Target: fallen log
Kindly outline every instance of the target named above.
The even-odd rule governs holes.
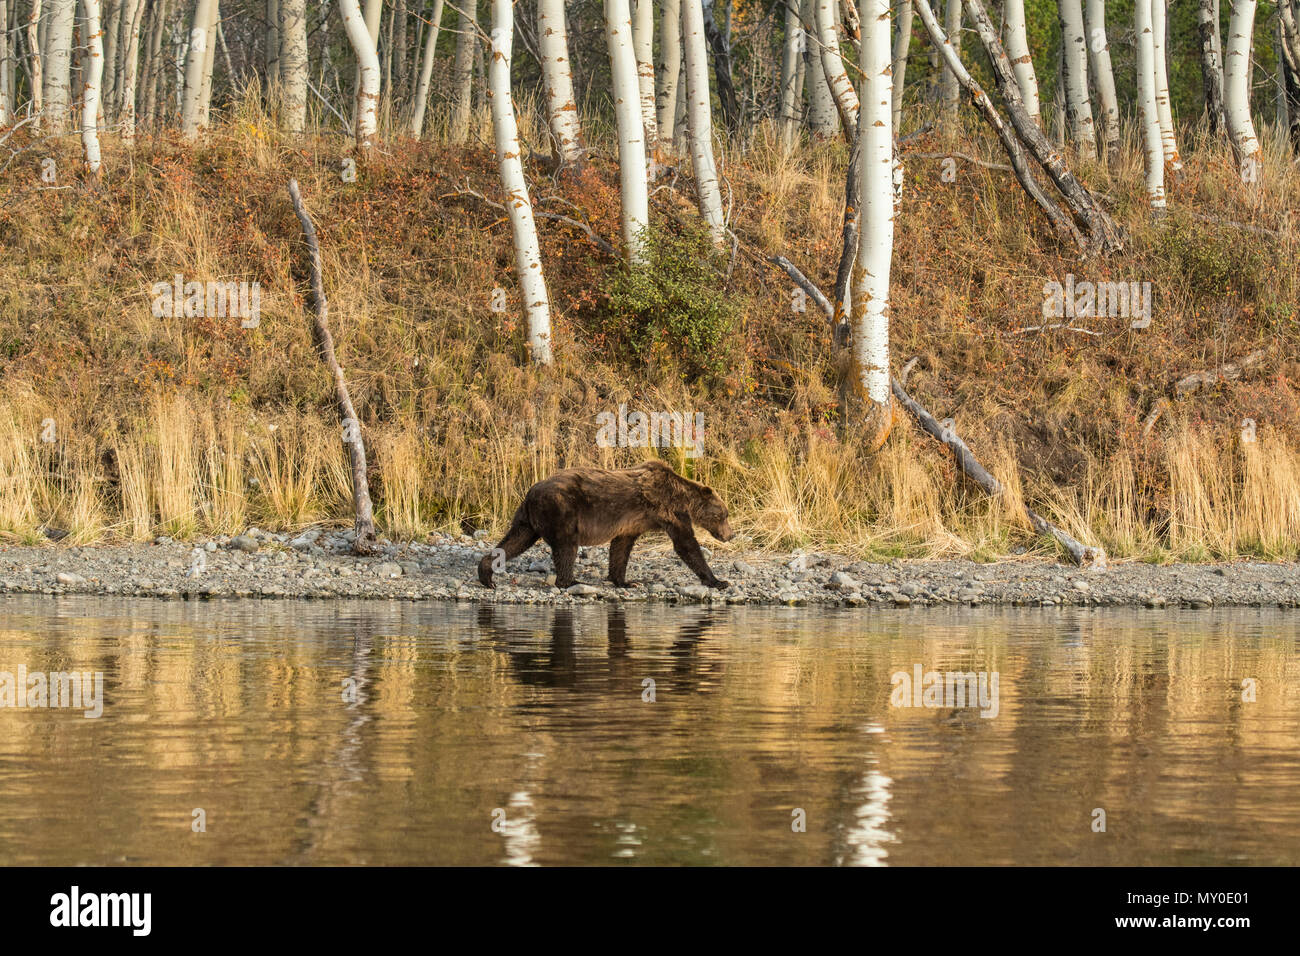
[[[1184,398],[1202,388],[1224,382],[1234,381],[1242,377],[1245,371],[1261,362],[1267,352],[1260,348],[1233,362],[1223,364],[1214,369],[1195,372],[1179,380],[1175,385],[1175,394],[1177,398]]]
[[[302,199],[296,180],[290,180],[288,190],[309,250],[311,297],[316,343],[321,358],[331,372],[334,382],[336,400],[342,420],[343,440],[348,447],[353,481],[353,498],[356,533],[352,551],[357,554],[368,554],[376,539],[372,505],[368,488],[366,453],[360,431],[360,424],[350,397],[342,369],[338,363],[332,337],[328,327],[328,302],[324,291],[320,250],[316,230]]]
[[[959,470],[992,497],[1002,497],[1004,487],[976,458],[969,447],[950,425],[938,422],[934,416],[907,393],[904,383],[897,377],[891,376],[891,391],[895,398],[913,417],[924,431],[951,451]],[[1063,546],[1077,564],[1102,569],[1106,566],[1106,556],[1103,548],[1084,545],[1026,505],[1025,510],[1031,525],[1038,534],[1051,537]],[[775,256],[768,261],[780,268],[813,299],[828,317],[834,320],[835,308],[813,283],[785,257]],[[904,366],[905,373],[911,371],[913,360]]]

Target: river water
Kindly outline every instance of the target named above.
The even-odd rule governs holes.
[[[573,610],[399,602],[165,601],[84,597],[0,596],[0,817],[0,861],[12,864],[1295,864],[1300,862],[1300,615],[1277,610],[852,609],[593,606]],[[45,700],[73,706],[13,706],[40,676],[102,673],[102,696]],[[922,689],[931,670],[975,675],[984,700],[926,700]]]

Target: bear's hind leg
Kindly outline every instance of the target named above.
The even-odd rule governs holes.
[[[507,533],[494,549],[480,560],[478,571],[480,582],[486,587],[493,587],[492,577],[495,563],[500,560],[499,567],[504,567],[504,562],[521,554],[534,544],[540,536],[525,522],[516,520]]]

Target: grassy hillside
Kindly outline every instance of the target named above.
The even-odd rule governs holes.
[[[194,148],[169,138],[106,146],[103,182],[82,180],[74,140],[30,146],[0,177],[0,535],[36,541],[45,525],[70,531],[70,541],[196,535],[346,519],[348,474],[327,377],[312,348],[300,234],[284,185],[297,177],[320,231],[334,334],[371,453],[378,520],[390,536],[416,536],[434,528],[501,527],[525,487],[557,467],[628,464],[654,450],[599,447],[597,415],[619,409],[704,414],[703,455],[661,452],[724,494],[738,527],[760,546],[838,547],[863,555],[999,554],[1052,548],[1029,532],[1015,503],[1021,496],[1076,535],[1121,557],[1202,559],[1246,554],[1295,559],[1300,548],[1300,296],[1294,214],[1300,199],[1300,170],[1276,146],[1257,189],[1240,185],[1224,148],[1195,141],[1163,222],[1148,219],[1134,144],[1112,165],[1078,169],[1131,233],[1126,255],[1081,263],[1054,240],[1007,172],[947,155],[1002,161],[982,129],[950,130],[907,143],[905,195],[897,210],[891,333],[895,367],[919,356],[908,387],[939,418],[947,417],[1011,491],[1009,503],[990,502],[955,479],[950,458],[904,419],[876,454],[839,435],[836,358],[816,307],[795,311],[791,282],[764,259],[783,253],[829,292],[838,255],[845,147],[831,142],[784,153],[769,135],[722,153],[724,197],[738,244],[712,255],[701,238],[687,162],[661,179],[652,197],[655,263],[649,275],[630,276],[575,228],[548,219],[539,223],[554,313],[556,366],[542,373],[526,366],[508,223],[492,204],[502,198],[485,121],[470,145],[391,143],[344,181],[348,143],[335,135],[290,142],[248,105]],[[609,141],[597,131],[592,164],[579,179],[549,177],[540,138],[526,156],[536,206],[583,222],[618,244],[617,170]],[[246,330],[237,319],[154,317],[150,287],[179,273],[187,280],[257,280],[261,290],[260,325]],[[1152,324],[1139,330],[1126,318],[1042,319],[1045,282],[1151,282]],[[1263,349],[1263,358],[1240,379],[1176,398],[1175,381]],[[56,159],[59,189],[40,188],[43,158]],[[1241,441],[1245,418],[1256,422],[1256,442]]]

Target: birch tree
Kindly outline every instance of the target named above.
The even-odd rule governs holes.
[[[548,365],[552,362],[549,298],[543,273],[539,243],[531,203],[523,170],[517,122],[511,97],[511,58],[513,38],[513,17],[512,0],[491,0],[491,52],[488,68],[488,91],[499,170],[511,221],[515,256],[515,265],[524,307],[529,348],[534,364]]]
[[[660,59],[657,65],[656,80],[656,117],[660,145],[670,150],[675,149],[678,132],[676,128],[677,100],[680,95],[679,82],[682,61],[681,40],[680,0],[664,0],[661,7],[660,20]]]
[[[815,11],[821,62],[825,77],[835,103],[846,138],[851,140],[852,132],[856,125],[859,106],[857,94],[844,66],[838,39],[836,8],[836,0],[813,0]]]
[[[610,61],[618,143],[622,221],[622,233],[629,262],[636,267],[645,263],[645,233],[649,220],[648,197],[648,176],[645,134],[640,105],[640,93],[637,65],[633,49],[629,0],[604,0],[606,37]]]
[[[797,83],[800,77],[799,62],[803,47],[806,43],[795,0],[784,0],[784,34],[782,50],[781,95],[779,110],[779,119],[783,144],[788,148],[793,144],[797,128],[802,89]]]
[[[858,121],[861,153],[859,191],[862,207],[857,259],[852,275],[851,320],[853,331],[851,388],[867,403],[866,415],[874,431],[873,446],[882,443],[892,422],[889,362],[889,289],[894,230],[892,109],[891,48],[889,0],[863,0],[862,15],[861,61],[862,73],[861,115]]]
[[[1144,152],[1144,165],[1148,201],[1153,210],[1162,211],[1166,205],[1164,179],[1164,158],[1157,107],[1156,84],[1155,48],[1152,24],[1152,0],[1135,0],[1135,25],[1137,86],[1141,139]]]
[[[815,139],[827,139],[835,136],[839,129],[839,114],[822,63],[815,18],[815,5],[819,0],[802,0],[801,21],[813,27],[812,35],[805,37],[804,57],[805,61],[805,85],[808,95],[807,126]]]
[[[1062,46],[1065,71],[1063,78],[1070,135],[1083,159],[1091,159],[1096,157],[1096,139],[1088,88],[1086,35],[1080,0],[1058,0],[1058,10],[1062,33]]]
[[[580,167],[584,160],[581,132],[571,75],[566,22],[563,0],[537,0],[537,30],[543,80],[546,93],[548,118],[555,155],[561,167]]]
[[[1220,11],[1219,0],[1199,0],[1197,16],[1201,58],[1202,82],[1209,129],[1213,133],[1225,129],[1223,57],[1220,28]]]
[[[98,120],[104,68],[104,51],[100,0],[82,0],[86,47],[82,65],[81,134],[87,167],[92,176],[98,176],[101,168],[101,157],[98,133]]]
[[[725,227],[712,145],[712,119],[704,20],[701,0],[682,0],[682,30],[687,73],[688,123],[693,172],[696,178],[699,208],[716,246],[725,240]]]
[[[44,105],[50,131],[57,134],[67,132],[71,122],[71,62],[76,0],[48,0],[49,20],[45,28],[43,45],[44,67]]]
[[[374,40],[368,28],[357,0],[338,0],[338,8],[350,44],[359,63],[360,83],[356,106],[355,135],[357,146],[363,150],[368,150],[376,137],[377,119],[380,91],[380,65]]]
[[[1105,0],[1086,0],[1085,15],[1089,56],[1094,81],[1099,101],[1103,138],[1108,156],[1116,156],[1120,135],[1119,110],[1105,20]]]
[[[280,0],[281,28],[281,50],[279,62],[282,79],[284,126],[291,135],[300,135],[306,129],[309,60],[308,62],[307,0]]]
[[[279,66],[280,52],[280,0],[266,0],[266,29],[264,37],[264,56],[268,89],[279,84],[280,80],[280,70]]]
[[[1175,173],[1183,167],[1177,146],[1168,85],[1166,48],[1167,36],[1166,0],[1152,0],[1152,34],[1155,45],[1156,89],[1157,109],[1161,132],[1162,148],[1165,161]]]
[[[0,0],[0,126],[8,125],[11,121],[10,117],[13,101],[13,94],[11,86],[10,51],[8,8],[6,0]]]
[[[477,43],[477,0],[458,0],[457,8],[458,12],[457,33],[453,65],[453,102],[450,129],[450,139],[455,143],[463,143],[468,135],[473,106],[473,64],[474,50]]]
[[[197,137],[201,123],[202,93],[208,46],[209,31],[216,5],[216,0],[197,0],[189,34],[189,42],[184,63],[184,86],[182,95],[181,114],[182,135],[191,140]]]
[[[1261,150],[1250,112],[1250,81],[1252,72],[1251,53],[1256,0],[1231,0],[1228,41],[1225,53],[1225,116],[1229,137],[1243,183],[1255,183],[1260,171]]]
[[[443,0],[435,0],[434,6],[426,34],[420,72],[412,112],[410,127],[411,135],[417,139],[421,138],[431,81],[444,4]],[[539,0],[539,11],[543,3],[548,0]],[[539,33],[543,33],[539,24]]]
[[[959,58],[961,54],[962,0],[947,0],[945,10],[944,31]],[[945,64],[940,80],[940,100],[944,113],[954,117],[958,110],[959,100],[959,85],[956,75]]]
[[[41,119],[43,112],[43,60],[39,38],[39,26],[41,18],[42,0],[32,0],[27,25],[27,42],[31,88],[30,98],[32,112],[38,117],[32,124],[36,130],[40,130],[42,124]]]
[[[645,132],[647,150],[652,153],[658,138],[657,117],[655,98],[655,75],[653,55],[654,27],[654,10],[651,0],[631,0],[633,6],[632,13],[633,48],[636,60],[640,98],[640,105]]]
[[[1005,21],[1003,33],[1006,52],[1012,63],[1016,84],[1028,115],[1036,125],[1041,125],[1039,93],[1036,76],[1027,39],[1027,27],[1024,8],[1024,0],[1004,0],[1004,13]]]
[[[907,61],[911,42],[913,13],[912,0],[897,0],[895,19],[895,35],[892,59],[892,129],[895,136],[900,132]]]

